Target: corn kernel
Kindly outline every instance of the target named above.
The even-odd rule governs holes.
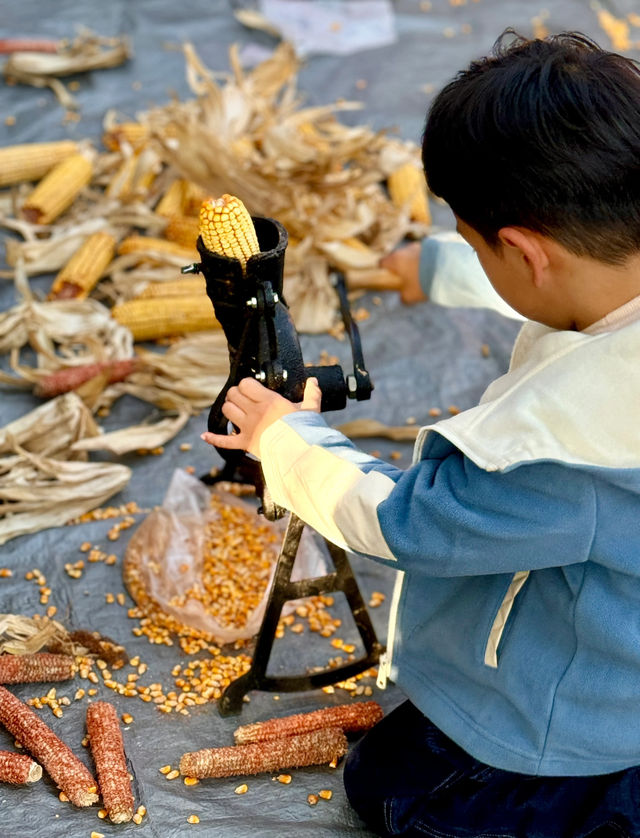
[[[195,814],[191,814],[187,819],[188,823],[192,824],[196,824],[200,822],[200,818]]]
[[[324,798],[322,799],[330,800],[332,797],[333,792],[327,789],[323,789],[319,791],[319,797]]]
[[[248,786],[245,782],[234,789],[234,793],[239,795],[244,794],[248,791]]]

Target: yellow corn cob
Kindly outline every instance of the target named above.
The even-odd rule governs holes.
[[[217,199],[209,199],[203,202],[200,213],[200,235],[207,250],[227,257],[239,259],[244,269],[249,257],[260,252],[258,241],[252,219],[242,201],[234,196],[225,194]]]
[[[115,237],[105,232],[98,232],[89,236],[56,276],[49,295],[49,299],[85,299],[97,283],[106,268],[112,260],[114,255],[116,242]]]
[[[392,203],[399,208],[407,208],[411,219],[427,225],[431,224],[431,215],[428,200],[425,177],[421,169],[412,163],[406,163],[388,177],[387,183]]]
[[[118,151],[124,142],[135,149],[143,145],[149,137],[149,131],[146,125],[135,122],[125,122],[114,126],[103,134],[103,142],[106,148],[112,151]]]
[[[141,299],[182,296],[192,296],[206,293],[206,284],[204,278],[199,276],[171,280],[150,282],[135,299]]]
[[[65,141],[42,143],[32,143],[10,146],[0,149],[0,187],[10,185],[24,181],[32,181],[39,180],[52,168],[66,158],[78,151],[77,142]]]
[[[27,220],[42,224],[49,224],[65,211],[73,202],[81,190],[90,182],[93,170],[92,162],[84,154],[78,153],[68,157],[54,167],[37,185],[25,202],[22,208],[22,213]]]
[[[199,234],[199,220],[193,216],[175,215],[171,215],[163,233],[165,238],[186,247],[194,247]]]
[[[184,212],[186,192],[188,184],[185,180],[178,179],[173,181],[167,189],[155,208],[156,214],[167,217],[175,215],[182,215]]]
[[[191,332],[211,330],[219,328],[212,307],[204,303],[202,294],[193,296],[138,299],[131,300],[115,306],[111,310],[112,316],[122,325],[130,329],[135,341],[146,341]]]
[[[139,253],[142,259],[148,259],[154,262],[154,254],[180,257],[185,262],[193,261],[194,257],[198,256],[195,246],[189,248],[165,239],[147,236],[135,235],[131,235],[124,239],[120,244],[118,248],[118,254],[123,255],[133,253]]]

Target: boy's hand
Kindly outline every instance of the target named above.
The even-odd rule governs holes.
[[[259,457],[259,443],[262,432],[274,422],[285,415],[300,410],[308,410],[320,412],[321,392],[316,378],[308,379],[305,386],[303,401],[296,404],[266,388],[253,378],[245,378],[240,381],[238,385],[230,388],[222,408],[222,413],[240,431],[233,434],[216,434],[209,432],[201,433],[201,438],[209,444],[226,449],[241,449]]]
[[[380,260],[380,267],[385,268],[400,277],[402,282],[399,290],[402,302],[406,304],[413,304],[427,299],[420,284],[419,271],[421,248],[421,242],[413,242],[398,248]]]

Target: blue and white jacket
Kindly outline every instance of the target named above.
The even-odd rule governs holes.
[[[274,501],[292,510],[330,541],[399,569],[390,622],[388,657],[381,665],[417,707],[461,747],[481,761],[506,770],[540,775],[585,775],[605,773],[640,764],[640,301],[639,297],[584,332],[560,331],[525,321],[513,350],[509,371],[490,385],[476,407],[420,430],[412,466],[404,471],[362,452],[314,412],[296,412],[276,422],[264,432],[259,446],[263,468]],[[497,299],[469,248],[461,251],[468,268],[455,272],[449,244],[461,249],[461,243],[431,240],[422,262],[434,261],[428,292],[433,300],[456,303],[455,285],[463,288],[462,303],[469,306],[473,284]]]

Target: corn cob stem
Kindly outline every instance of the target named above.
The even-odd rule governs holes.
[[[226,747],[206,749],[184,754],[180,761],[180,771],[183,775],[201,779],[208,777],[225,777],[275,771],[298,767],[328,763],[343,756],[347,750],[347,741],[343,731],[337,728],[326,728],[294,736],[285,737],[278,740]]]
[[[254,743],[334,727],[339,728],[346,733],[353,733],[368,730],[383,718],[383,710],[377,702],[370,701],[332,706],[307,713],[292,715],[240,726],[234,733],[234,739],[237,744]]]
[[[117,712],[114,706],[108,702],[98,701],[88,706],[86,719],[90,745],[98,776],[102,800],[112,823],[123,823],[131,820],[134,813],[134,801],[127,767],[123,740]]]
[[[43,398],[51,398],[73,390],[77,388],[87,381],[103,373],[108,376],[107,383],[113,384],[124,380],[135,371],[138,365],[137,359],[130,358],[121,360],[100,362],[61,369],[43,377],[35,386],[33,391],[36,396]]]
[[[0,687],[0,722],[42,766],[74,805],[81,807],[89,806],[98,801],[97,785],[89,770],[38,716],[26,705],[4,687]]]
[[[200,212],[200,236],[204,245],[210,251],[231,258],[237,258],[245,269],[248,258],[259,253],[260,249],[252,219],[243,203],[235,196],[225,194],[216,200],[210,199],[203,201]]]
[[[41,766],[26,755],[2,750],[0,753],[0,782],[4,782],[14,784],[23,784],[36,782],[42,777],[42,770]]]
[[[74,677],[77,670],[74,658],[67,655],[47,653],[34,653],[36,654],[16,655],[5,654],[0,656],[0,684],[12,684],[68,680]]]

